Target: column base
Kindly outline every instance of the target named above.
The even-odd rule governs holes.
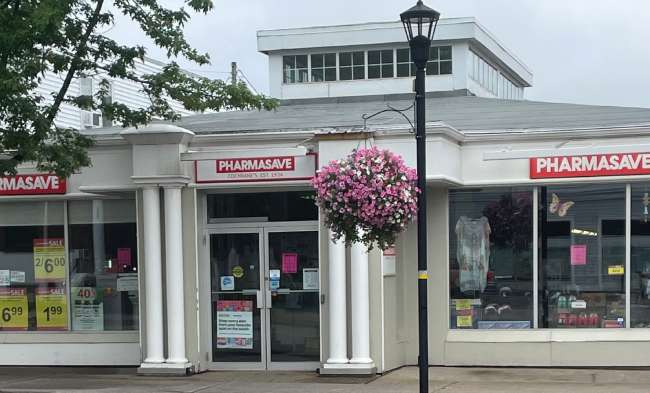
[[[377,371],[376,367],[372,361],[370,364],[356,364],[348,363],[344,364],[336,363],[328,363],[322,364],[319,370],[319,375],[356,375],[363,376],[374,375]]]
[[[193,363],[186,362],[188,363],[142,363],[140,367],[136,370],[138,375],[174,376],[187,376],[196,373]]]
[[[354,358],[350,359],[350,361],[351,364],[366,365],[370,365],[374,366],[374,363],[372,359],[370,358]]]

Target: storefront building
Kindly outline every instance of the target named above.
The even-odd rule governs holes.
[[[388,112],[364,123],[361,115],[411,105],[402,85],[410,84],[409,67],[402,77],[402,31],[395,23],[259,32],[260,50],[269,54],[273,93],[286,100],[276,112],[225,112],[188,117],[175,124],[156,123],[136,129],[107,128],[93,133],[92,166],[64,180],[21,167],[19,176],[0,178],[0,365],[134,365],[144,373],[185,373],[216,369],[313,370],[331,374],[380,373],[417,362],[416,223],[400,236],[393,250],[382,252],[333,242],[313,201],[310,181],[318,167],[359,147],[375,145],[400,154],[409,166],[415,166],[415,141],[407,120]],[[431,97],[427,101],[427,158],[429,253],[429,355],[431,364],[517,366],[649,366],[650,343],[650,229],[650,110],[533,102],[520,99],[533,76],[474,20],[462,19],[443,22],[431,61],[438,71],[428,76]],[[384,43],[354,41],[353,37],[381,37]],[[322,49],[315,50],[319,33]]]

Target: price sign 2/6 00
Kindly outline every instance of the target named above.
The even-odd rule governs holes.
[[[34,265],[35,277],[36,281],[64,280],[66,275],[66,261],[65,256],[64,239],[35,239],[33,251],[34,253]]]

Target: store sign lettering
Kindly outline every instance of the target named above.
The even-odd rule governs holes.
[[[216,169],[217,173],[236,173],[247,172],[270,171],[291,171],[295,169],[295,157],[273,157],[271,158],[250,158],[224,159],[216,160]]]
[[[604,154],[573,156],[541,157],[530,158],[530,179],[608,176],[642,175],[650,174],[650,153],[618,153],[616,154]]]
[[[66,181],[55,175],[41,174],[27,174],[25,175],[18,175],[14,176],[0,177],[0,195],[26,195],[49,194],[66,194]]]
[[[256,182],[310,180],[315,175],[317,160],[315,153],[296,156],[241,157],[226,157],[213,160],[199,160],[195,162],[195,174],[197,183]]]

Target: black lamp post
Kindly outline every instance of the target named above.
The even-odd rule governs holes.
[[[427,281],[428,277],[427,266],[426,198],[426,141],[425,118],[425,72],[432,39],[440,16],[438,12],[424,5],[421,0],[418,0],[417,4],[400,15],[410,47],[412,60],[416,67],[415,89],[416,111],[416,143],[418,187],[421,191],[418,199],[417,234],[418,272],[418,304],[419,334],[419,355],[418,360],[420,393],[428,393],[428,340]]]

